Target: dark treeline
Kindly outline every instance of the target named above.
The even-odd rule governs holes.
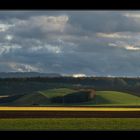
[[[62,96],[58,96],[51,98],[51,102],[54,103],[65,103],[63,104],[68,103],[75,103],[86,102],[91,100],[94,99],[95,95],[94,97],[95,93],[92,92],[94,91],[88,91],[84,90],[86,91],[79,91],[69,94]]]
[[[17,94],[28,93],[26,94],[31,93],[41,90],[50,89],[48,88],[67,87],[71,87],[76,88],[74,87],[81,88],[93,88],[96,90],[110,90],[123,91],[127,92],[140,96],[140,78],[136,78],[120,77],[84,77],[80,78],[66,77],[55,77],[51,78],[45,77],[34,77],[32,78],[1,78],[0,81],[0,95],[13,94],[11,95]]]

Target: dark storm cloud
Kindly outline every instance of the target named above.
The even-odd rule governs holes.
[[[104,32],[108,33],[113,32],[120,32],[127,31],[138,32],[140,31],[139,24],[139,23],[124,15],[128,12],[114,11],[102,11],[86,12],[82,11],[84,12],[72,12],[71,16],[70,17],[70,23],[76,26],[78,26],[86,30],[87,33],[87,31],[92,32]],[[129,12],[134,14],[137,12]]]
[[[138,76],[140,73],[140,62],[139,64],[140,56],[140,38],[140,11],[133,12],[127,11],[1,11],[0,14],[0,71],[28,71],[49,72],[53,72],[65,74],[83,73],[87,75],[113,75],[118,76],[122,75],[133,76],[131,75]]]

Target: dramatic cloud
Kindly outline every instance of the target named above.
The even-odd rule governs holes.
[[[140,56],[140,11],[0,11],[0,72],[4,71],[8,72],[9,71],[30,72],[28,71],[47,72],[52,72],[69,75],[71,74],[77,76],[93,75],[102,76],[140,76],[140,62],[139,64]]]
[[[107,34],[103,33],[97,33],[97,36],[100,37],[109,38],[122,39],[130,39],[132,37],[129,35],[123,35],[119,33],[111,33]]]
[[[26,64],[14,63],[9,63],[10,66],[13,70],[21,72],[28,72],[35,71],[39,71],[39,68]]]

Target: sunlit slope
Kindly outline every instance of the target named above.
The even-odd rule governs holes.
[[[45,96],[49,98],[55,97],[58,96],[64,96],[73,92],[75,92],[75,90],[68,88],[55,88],[57,89],[52,89],[38,92]]]
[[[10,106],[140,106],[140,97],[126,93],[122,92],[112,91],[96,91],[96,95],[93,99],[86,102],[76,103],[53,103],[51,99],[55,97],[62,97],[70,94],[75,92],[77,90],[75,90],[68,88],[58,88],[60,89],[55,89],[39,91],[35,93],[31,94],[27,94],[23,95],[17,99],[12,97],[10,101],[13,99],[13,101],[11,102],[7,102],[4,104],[0,104],[2,107],[3,105]],[[76,97],[74,95],[72,99]],[[76,92],[75,94],[77,94]],[[8,98],[10,98],[9,96]]]
[[[105,106],[103,105],[108,106],[106,105],[113,106],[119,106],[123,105],[121,106],[129,105],[127,106],[131,105],[134,106],[132,105],[136,106],[139,105],[140,107],[140,97],[126,93],[122,92],[112,91],[98,91],[97,90],[95,99],[89,102],[83,104],[86,105],[99,105],[103,106],[101,105]]]
[[[47,105],[52,106],[56,105],[61,106],[140,106],[140,97],[126,93],[122,92],[112,91],[96,91],[96,95],[95,99],[94,99],[90,101],[81,103],[67,104],[56,104],[52,103],[47,99],[57,96],[63,96],[71,93],[75,91],[71,89],[60,88],[62,89],[56,89],[43,91],[37,94],[25,96],[23,99],[23,97],[14,102],[22,105],[28,104],[33,105],[33,103],[35,103],[41,105]]]
[[[7,104],[8,105],[18,105],[22,106],[27,105],[27,106],[38,105],[52,105],[51,101],[50,99],[54,97],[61,96],[63,96],[71,93],[75,91],[75,90],[65,88],[61,88],[59,89],[53,89],[49,90],[41,91],[31,94],[26,94],[18,99],[14,100],[12,100],[14,101]]]

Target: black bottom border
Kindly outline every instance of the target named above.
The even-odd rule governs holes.
[[[17,140],[22,139],[27,140],[25,139],[36,140],[48,140],[52,139],[59,140],[57,139],[64,140],[78,140],[82,139],[89,140],[89,139],[96,140],[117,140],[125,138],[125,139],[129,138],[130,139],[139,139],[140,137],[140,131],[0,131],[0,136],[4,138],[5,139],[19,139]]]

